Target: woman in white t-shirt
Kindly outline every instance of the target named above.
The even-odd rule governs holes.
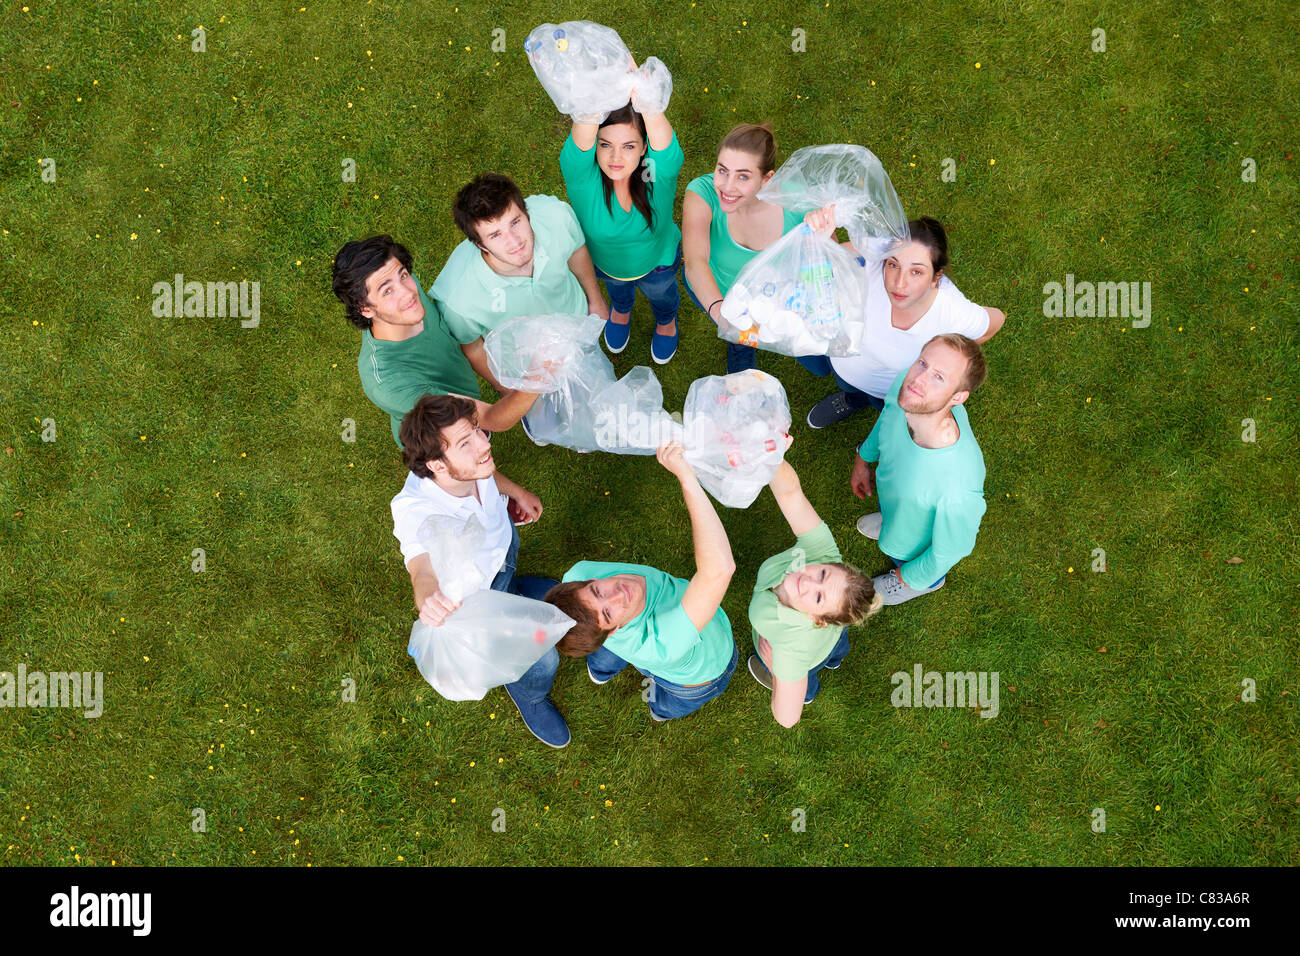
[[[844,358],[802,357],[797,360],[816,375],[833,374],[840,389],[814,405],[806,420],[811,428],[822,428],[843,420],[865,407],[883,408],[883,401],[897,375],[911,366],[927,341],[937,334],[959,333],[982,344],[993,337],[1006,320],[1002,310],[980,306],[967,299],[943,272],[948,264],[948,245],[945,230],[936,219],[925,217],[908,223],[912,241],[891,250],[891,255],[877,266],[870,266],[866,305],[866,325],[860,355]],[[814,229],[824,231],[834,228],[833,210],[829,207],[809,213],[805,220]]]

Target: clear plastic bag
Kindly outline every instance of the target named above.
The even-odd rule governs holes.
[[[558,391],[593,350],[600,353],[599,340],[605,324],[599,317],[568,314],[543,314],[510,318],[489,331],[484,338],[484,347],[489,368],[496,380],[506,388],[543,394]]]
[[[830,144],[802,148],[793,153],[758,194],[758,198],[797,212],[807,212],[834,203],[837,224],[845,227],[854,246],[869,262],[882,260],[894,243],[909,241],[908,221],[891,181],[879,159],[865,147],[849,144]]]
[[[453,601],[459,601],[478,590],[489,586],[491,582],[479,569],[476,558],[487,546],[486,531],[478,516],[471,514],[463,518],[449,515],[436,514],[424,519],[417,531],[417,537],[429,555],[431,565],[443,594]],[[507,548],[498,548],[487,564],[498,567],[506,558]]]
[[[485,335],[484,345],[490,370],[504,387],[539,393],[541,397],[524,418],[530,434],[537,443],[555,444],[581,452],[600,450],[592,401],[595,395],[616,381],[613,367],[599,343],[605,321],[595,316],[551,314],[510,318]]]
[[[775,377],[756,369],[723,376],[710,376],[693,381],[687,396],[684,416],[685,438],[685,458],[695,471],[702,486],[723,506],[746,509],[771,480],[784,457],[791,420],[788,403],[783,387]]]
[[[604,388],[592,398],[596,439],[601,450],[620,454],[651,455],[661,446],[673,440],[682,440],[683,428],[664,408],[662,388],[651,367],[638,366],[629,371],[622,379]]]
[[[425,680],[444,698],[455,701],[482,699],[488,689],[519,680],[576,623],[552,604],[498,591],[482,590],[471,593],[440,627],[414,622],[407,649]]]
[[[802,223],[750,260],[742,269],[722,302],[718,336],[725,340],[791,356],[810,355],[850,356],[859,354],[865,325],[867,274],[849,252],[828,236],[819,235]]]
[[[589,21],[568,21],[560,24],[544,23],[528,35],[524,47],[539,81],[560,112],[571,116],[577,122],[601,123],[611,112],[627,104],[638,74],[633,71],[634,59],[615,30]]]
[[[635,91],[631,99],[633,108],[640,113],[659,114],[665,113],[670,100],[673,87],[671,74],[665,64],[656,57],[651,56],[645,60],[635,75],[634,81]]]

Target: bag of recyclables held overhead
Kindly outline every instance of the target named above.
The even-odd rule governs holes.
[[[478,516],[472,515],[465,519],[435,514],[421,524],[418,534],[429,555],[441,591],[451,600],[464,602],[438,627],[417,620],[412,628],[407,650],[423,677],[442,697],[453,701],[482,699],[488,689],[516,681],[556,644],[575,622],[553,605],[490,589],[474,558],[485,545],[486,535]],[[503,548],[490,563],[497,564],[506,556]]]
[[[559,111],[582,123],[600,123],[612,112],[628,104],[634,88],[636,92],[634,107],[643,112],[661,113],[666,110],[672,89],[671,75],[662,61],[650,56],[638,70],[630,52],[615,30],[589,21],[568,21],[560,24],[544,23],[529,33],[524,45],[530,63],[541,84]]]
[[[695,471],[702,487],[726,507],[747,508],[771,480],[784,458],[791,421],[788,403],[783,387],[775,377],[757,370],[747,370],[724,376],[711,376],[698,379],[690,385],[684,410],[685,458]]]

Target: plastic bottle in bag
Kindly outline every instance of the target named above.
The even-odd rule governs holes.
[[[791,419],[784,389],[775,377],[757,370],[748,370],[724,376],[711,376],[695,380],[689,389],[684,412],[685,458],[695,471],[702,486],[721,504],[728,507],[747,508],[770,481],[783,460]]]

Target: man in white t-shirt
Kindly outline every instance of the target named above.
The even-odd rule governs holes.
[[[860,355],[842,358],[805,357],[798,360],[815,375],[833,374],[841,389],[814,405],[807,418],[810,427],[819,429],[843,420],[865,407],[883,408],[884,399],[898,375],[913,364],[924,345],[936,335],[956,332],[983,345],[1002,327],[1006,316],[1001,310],[980,306],[967,299],[943,272],[949,262],[945,229],[937,220],[927,217],[909,223],[912,241],[893,248],[883,263],[867,266],[870,272],[865,310],[866,325]],[[810,213],[807,219],[814,229],[833,227],[833,221],[823,209]]]
[[[425,394],[403,419],[399,430],[404,459],[410,471],[402,491],[391,500],[394,528],[411,581],[421,622],[438,627],[461,606],[442,593],[428,553],[418,538],[419,527],[430,515],[476,516],[486,532],[486,541],[474,560],[492,588],[540,601],[558,581],[544,578],[514,577],[520,540],[515,525],[533,522],[543,513],[539,498],[497,472],[487,434],[478,425],[474,402],[459,396]],[[504,687],[531,733],[550,746],[560,749],[572,739],[566,723],[549,697],[560,656],[553,647],[517,681]]]

